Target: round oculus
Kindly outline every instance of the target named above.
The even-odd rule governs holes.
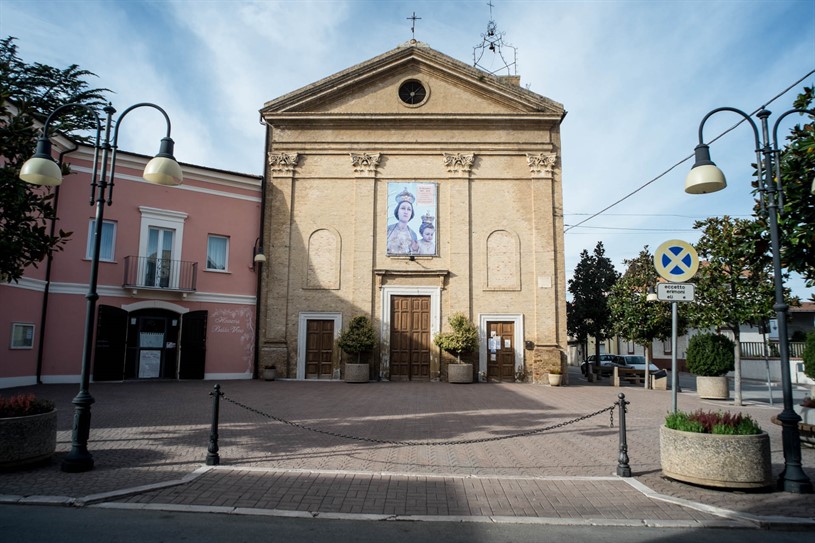
[[[407,80],[400,85],[398,92],[400,100],[406,104],[411,105],[416,105],[421,103],[427,98],[427,91],[424,85],[419,80]]]

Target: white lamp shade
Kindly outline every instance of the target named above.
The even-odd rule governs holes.
[[[257,253],[254,257],[254,262],[263,263],[267,261],[266,256],[262,253]]]
[[[60,167],[53,159],[35,156],[26,161],[22,166],[19,177],[24,181],[30,184],[48,186],[59,186],[62,182],[62,173]]]
[[[707,164],[693,167],[690,171],[686,178],[685,185],[685,192],[691,194],[703,194],[715,192],[726,188],[726,180],[722,171],[716,166],[712,164]]]
[[[181,185],[183,181],[183,175],[181,167],[176,161],[171,158],[156,156],[148,162],[143,174],[143,178],[149,182],[155,184],[173,186]]]

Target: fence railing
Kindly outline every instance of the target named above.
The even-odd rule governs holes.
[[[777,341],[769,341],[766,345],[762,342],[741,342],[741,354],[742,358],[753,358],[762,359],[766,356],[776,359],[779,355],[779,345]],[[804,348],[805,342],[789,342],[789,355],[793,358],[801,358]]]
[[[197,268],[197,262],[174,260],[151,257],[125,256],[124,261],[124,269],[123,288],[142,288],[189,292],[196,290]]]

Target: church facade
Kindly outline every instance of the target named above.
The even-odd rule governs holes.
[[[338,335],[355,315],[370,317],[378,336],[377,347],[367,355],[373,380],[446,380],[447,366],[453,359],[433,344],[435,334],[449,329],[448,317],[461,311],[479,328],[479,351],[471,355],[476,380],[542,382],[548,371],[564,365],[567,346],[560,133],[565,111],[562,105],[521,87],[517,76],[493,76],[412,40],[398,48],[266,103],[260,113],[267,127],[267,154],[262,215],[262,248],[268,260],[262,265],[258,333],[259,364],[276,366],[278,376],[298,379],[341,378],[345,361],[356,361],[336,347]]]

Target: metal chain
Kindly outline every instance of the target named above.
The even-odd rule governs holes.
[[[617,403],[590,414],[549,426],[509,435],[465,440],[441,441],[411,441],[387,440],[350,435],[312,427],[269,414],[236,401],[222,393],[222,398],[232,404],[266,418],[304,430],[340,438],[382,444],[408,446],[436,446],[472,444],[489,442],[528,436],[559,428],[585,420],[609,411],[611,418],[610,424],[613,428],[613,411],[617,407]]]

